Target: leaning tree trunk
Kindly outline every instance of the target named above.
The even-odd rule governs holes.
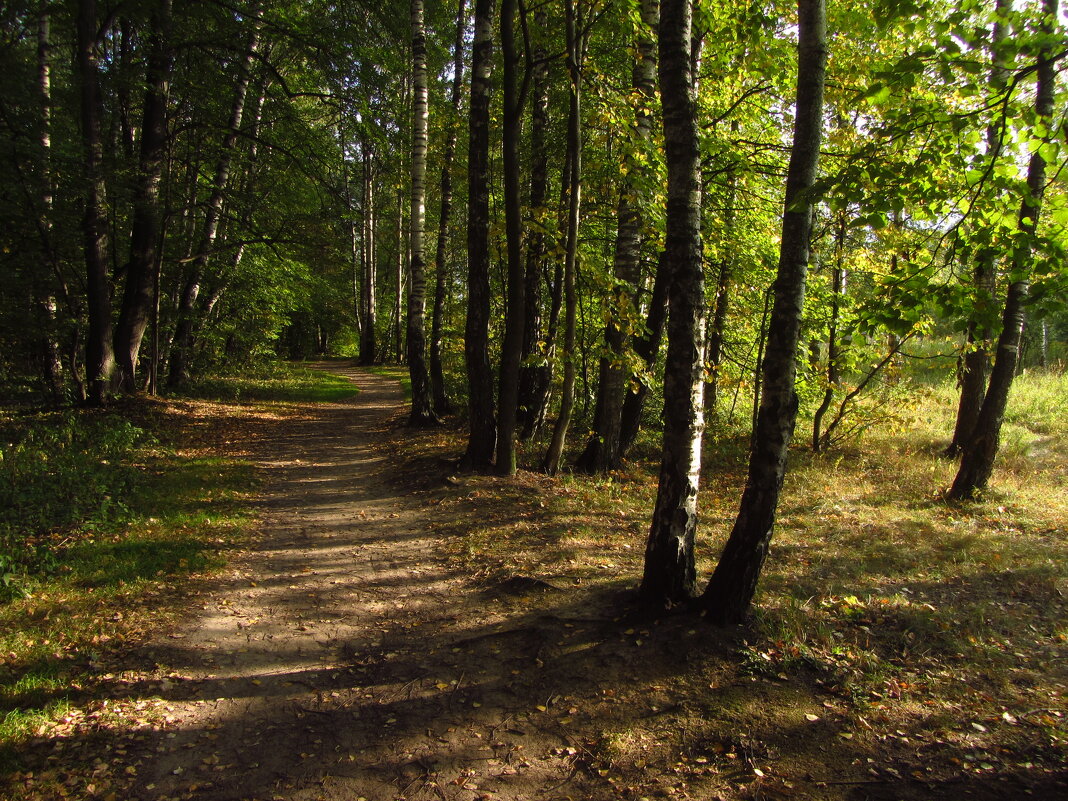
[[[180,300],[169,368],[168,385],[173,388],[189,381],[194,332],[196,325],[196,302],[202,287],[205,272],[218,233],[233,157],[240,132],[251,74],[259,43],[258,23],[253,22],[243,59],[240,65],[227,129],[207,205],[198,247],[189,269]]]
[[[581,52],[574,0],[565,0],[567,61],[570,78],[567,139],[569,174],[568,182],[569,190],[568,214],[563,276],[565,313],[564,352],[564,370],[560,409],[555,423],[551,440],[542,464],[542,470],[552,476],[558,471],[573,411],[576,373],[575,363],[577,334],[575,274],[577,266],[578,232],[581,210],[582,165],[581,138],[581,79],[580,70]]]
[[[967,324],[966,349],[961,360],[960,381],[960,396],[952,440],[945,452],[946,457],[959,455],[975,428],[983,402],[989,370],[991,327],[987,322],[995,290],[997,253],[992,248],[984,248],[977,254],[973,272],[973,284],[976,295],[974,309]],[[1008,77],[1003,57],[1000,50],[1006,35],[1006,25],[1001,19],[1011,5],[1010,0],[997,0],[994,24],[990,44],[991,53],[990,90],[995,96],[1004,92]],[[995,160],[1001,157],[1003,142],[1002,125],[992,121],[986,131],[987,158]]]
[[[97,5],[95,0],[79,0],[77,12],[77,49],[76,72],[79,84],[86,192],[82,225],[89,326],[86,344],[86,374],[89,403],[102,405],[107,399],[114,371],[114,353],[112,344],[111,293],[106,251],[107,227],[105,208],[106,196],[102,165],[103,147],[101,136],[102,107],[97,49]]]
[[[171,44],[171,0],[160,0],[154,12],[142,116],[139,169],[133,205],[131,228],[131,254],[126,270],[126,280],[120,312],[115,334],[115,350],[118,364],[120,387],[125,393],[133,393],[137,390],[136,374],[141,344],[155,305],[154,290],[156,285],[157,251],[159,246],[161,222],[160,184],[167,145],[167,95],[173,61],[173,52]]]
[[[493,398],[493,381],[489,357],[488,337],[490,308],[489,263],[489,129],[493,43],[493,0],[476,0],[474,8],[474,31],[469,119],[468,194],[468,292],[465,331],[465,358],[468,380],[469,438],[462,465],[465,469],[484,470],[491,466],[496,442],[496,427]]]
[[[1029,290],[1031,254],[1046,181],[1045,161],[1039,148],[1030,157],[1027,179],[1027,193],[1021,203],[1017,229],[1022,236],[1013,251],[1011,274],[1017,277],[1009,286],[1004,306],[1002,326],[988,388],[973,431],[963,449],[960,467],[949,493],[951,499],[971,498],[988,484],[999,445],[1000,431],[1021,348]],[[1037,60],[1035,110],[1036,116],[1048,133],[1053,112],[1055,72],[1050,46],[1041,49]],[[1042,28],[1044,33],[1052,31],[1057,19],[1057,0],[1045,0]]]
[[[426,279],[424,245],[428,104],[427,58],[423,0],[411,0],[411,20],[413,63],[413,126],[411,178],[410,233],[410,284],[407,309],[407,356],[411,383],[412,405],[409,424],[421,426],[438,424],[439,419],[435,413],[426,356],[425,312]],[[402,288],[398,282],[397,292],[399,298]]]
[[[518,87],[517,69],[519,60],[515,45],[514,31],[516,0],[502,0],[500,22],[503,68],[503,159],[507,268],[507,297],[504,334],[501,350],[499,389],[496,471],[499,475],[510,476],[516,473],[516,454],[515,441],[525,310],[525,273],[521,249],[523,232],[520,198],[520,169],[518,148],[525,92]]]
[[[636,318],[635,298],[640,280],[641,235],[643,219],[638,198],[648,174],[644,150],[652,134],[653,120],[650,107],[655,97],[656,81],[656,30],[659,12],[658,0],[642,0],[642,26],[637,43],[639,57],[633,68],[632,81],[636,96],[641,99],[636,115],[632,147],[640,151],[637,158],[630,158],[618,205],[613,271],[615,282],[604,337],[609,352],[600,360],[598,389],[592,434],[575,464],[576,468],[586,473],[605,472],[618,469],[622,462],[621,437],[622,412],[631,373],[626,364],[629,335]]]
[[[459,0],[457,15],[457,25],[453,51],[453,78],[451,94],[451,114],[448,118],[446,143],[442,165],[440,184],[440,206],[435,263],[435,291],[432,315],[430,354],[430,378],[435,412],[440,416],[454,411],[446,393],[443,366],[443,330],[449,271],[447,265],[446,258],[449,224],[453,199],[451,167],[455,154],[463,75],[463,46],[466,27],[466,0]]]
[[[701,238],[700,161],[696,113],[696,97],[692,76],[692,0],[663,0],[659,30],[659,81],[663,107],[665,151],[668,173],[667,219],[664,260],[670,266],[668,340],[664,382],[663,446],[656,503],[646,547],[644,569],[640,592],[646,605],[663,609],[690,599],[695,583],[694,542],[703,427],[703,405],[702,401],[704,289]]]
[[[796,360],[805,289],[812,224],[813,200],[807,194],[815,182],[822,131],[822,116],[827,54],[825,0],[798,0],[799,26],[797,95],[793,145],[787,176],[779,262],[763,370],[763,389],[750,457],[748,475],[736,521],[710,582],[700,600],[710,619],[720,624],[740,622],[749,610],[772,536],[775,514],[786,470],[787,454],[796,419],[798,401],[795,389]]]

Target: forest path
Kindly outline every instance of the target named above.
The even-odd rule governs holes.
[[[523,758],[569,742],[568,737],[515,727],[512,712],[536,704],[541,690],[521,687],[522,666],[533,666],[544,633],[531,626],[506,626],[479,589],[451,571],[433,535],[425,480],[413,488],[400,487],[386,441],[402,425],[406,404],[396,381],[363,370],[330,364],[324,368],[349,378],[361,391],[348,402],[309,405],[253,446],[269,476],[264,489],[263,536],[206,595],[196,599],[202,607],[183,627],[149,648],[151,657],[168,672],[161,689],[168,711],[152,758],[138,769],[137,795],[147,799],[410,799],[539,798],[575,774],[569,760]]]

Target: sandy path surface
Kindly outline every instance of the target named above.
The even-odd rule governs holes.
[[[136,791],[145,798],[264,799],[527,798],[554,797],[554,788],[575,778],[572,760],[555,758],[547,749],[567,756],[568,737],[516,722],[538,702],[538,690],[523,678],[528,669],[537,669],[544,632],[493,612],[481,592],[450,573],[427,524],[433,512],[419,492],[398,490],[383,438],[404,412],[404,400],[397,382],[360,370],[330,367],[331,372],[347,375],[361,390],[350,402],[310,406],[305,417],[288,421],[256,447],[270,475],[265,488],[264,536],[255,548],[240,558],[184,626],[150,649],[150,657],[176,676],[161,687],[170,709],[153,758],[140,769]]]

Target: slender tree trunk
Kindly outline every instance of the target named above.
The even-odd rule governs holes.
[[[413,59],[413,125],[411,179],[410,230],[410,287],[408,299],[407,340],[407,354],[412,395],[412,405],[409,423],[418,426],[433,425],[441,422],[435,413],[426,356],[425,316],[426,277],[424,247],[428,105],[428,84],[426,60],[426,37],[423,18],[424,10],[423,0],[411,0],[411,24]],[[398,284],[398,308],[402,287]]]
[[[435,290],[432,315],[430,350],[430,377],[434,411],[440,416],[451,413],[454,409],[446,394],[443,365],[443,331],[449,272],[446,254],[453,196],[451,167],[455,156],[463,79],[463,45],[466,26],[466,0],[458,0],[456,35],[453,48],[453,76],[450,102],[452,111],[447,120],[447,133],[440,182],[440,206],[435,263]]]
[[[63,368],[57,336],[57,302],[49,283],[58,279],[60,274],[53,233],[53,218],[54,204],[51,149],[51,118],[52,112],[51,75],[50,9],[45,5],[38,14],[37,83],[38,101],[40,117],[38,163],[38,230],[45,270],[35,271],[31,282],[39,329],[38,342],[43,383],[53,402],[60,403],[64,397]]]
[[[469,120],[468,197],[468,252],[467,311],[465,329],[465,357],[468,383],[469,439],[462,465],[465,469],[486,470],[491,466],[496,442],[496,423],[493,399],[493,380],[489,357],[488,336],[490,308],[489,263],[489,120],[493,55],[493,0],[475,0]]]
[[[668,289],[671,269],[662,252],[655,272],[645,325],[646,333],[636,336],[631,346],[636,356],[640,359],[644,369],[636,379],[636,385],[625,397],[621,416],[620,437],[620,455],[625,457],[633,446],[639,432],[646,399],[650,391],[648,376],[655,367],[660,351],[667,314]]]
[[[702,380],[703,365],[704,297],[701,232],[700,160],[692,66],[692,0],[663,0],[659,30],[659,79],[663,109],[665,150],[668,172],[667,222],[664,259],[670,265],[668,343],[664,382],[663,447],[657,497],[645,555],[644,572],[640,590],[644,602],[653,607],[668,607],[690,599],[695,585],[694,544],[703,426]]]
[[[829,439],[822,436],[822,421],[834,398],[834,394],[840,382],[840,371],[839,367],[840,353],[838,330],[842,299],[846,290],[846,274],[844,254],[847,223],[844,212],[839,217],[835,240],[835,264],[833,269],[832,282],[831,314],[828,325],[828,345],[826,378],[827,384],[820,404],[813,415],[812,450],[818,453],[830,444]]]
[[[247,111],[245,116],[251,118],[247,132],[249,147],[246,162],[238,181],[232,181],[235,187],[232,193],[234,197],[250,199],[238,207],[232,208],[228,213],[231,219],[225,227],[220,228],[218,239],[225,240],[233,238],[231,231],[247,231],[255,209],[256,183],[256,171],[258,163],[260,128],[267,87],[265,82],[254,96],[250,115]],[[205,280],[205,287],[210,287],[193,332],[194,342],[199,336],[223,296],[230,287],[238,272],[247,246],[242,242],[232,249],[232,255],[220,264],[213,276],[214,286]]]
[[[724,230],[723,242],[726,250],[719,263],[713,312],[709,328],[707,355],[710,373],[710,377],[705,389],[705,407],[707,412],[713,414],[717,411],[722,375],[723,354],[726,331],[726,323],[730,304],[733,280],[734,260],[733,239],[735,234],[736,173],[732,166],[727,176],[727,190],[723,224]],[[737,132],[738,126],[736,121],[732,126],[732,132]]]
[[[349,256],[351,279],[353,319],[357,333],[362,331],[362,313],[360,297],[360,251],[356,220],[356,208],[353,195],[351,171],[348,157],[349,151],[349,144],[343,127],[339,125],[338,133],[342,155],[343,187],[347,218],[347,223],[349,239]]]
[[[411,229],[411,216],[407,231],[405,231],[403,205],[403,191],[398,188],[397,203],[396,234],[395,238],[396,246],[394,265],[394,283],[395,291],[391,325],[393,337],[393,359],[396,364],[403,364],[406,357],[406,341],[405,328],[407,321],[405,314],[404,291],[408,280],[405,273],[405,259],[410,251],[410,242],[405,239],[406,233],[410,241]],[[424,317],[425,315],[425,259],[424,261]],[[424,159],[424,182],[425,180],[425,157]],[[425,189],[424,191],[424,207],[425,205]],[[411,263],[409,258],[409,268]]]
[[[641,232],[643,224],[639,197],[648,172],[643,152],[628,158],[627,170],[618,205],[613,273],[615,280],[608,320],[604,332],[608,354],[600,360],[598,388],[592,433],[583,452],[575,462],[576,468],[586,473],[605,472],[618,469],[622,463],[621,436],[622,412],[632,372],[627,366],[627,349],[638,314],[635,303],[640,281]],[[655,97],[656,83],[656,35],[659,12],[658,0],[642,0],[643,27],[637,42],[639,57],[632,70],[632,82],[636,94],[642,101],[637,108],[632,148],[643,151],[652,134],[653,120],[650,107]]]
[[[970,498],[986,487],[992,472],[999,445],[1001,427],[1020,352],[1030,286],[1031,256],[1046,180],[1046,163],[1039,149],[1031,155],[1027,178],[1027,193],[1021,203],[1018,226],[1021,237],[1012,254],[1012,275],[1016,277],[1008,288],[1003,314],[1002,326],[988,388],[971,436],[964,445],[960,467],[948,495],[954,499]],[[1039,123],[1048,128],[1053,112],[1055,72],[1050,46],[1040,49],[1037,61],[1035,110]],[[1057,0],[1045,0],[1042,31],[1049,34],[1057,22]]]
[[[523,231],[520,200],[520,173],[518,147],[522,117],[523,95],[518,86],[518,58],[514,37],[516,0],[502,0],[500,21],[503,67],[503,160],[507,263],[507,298],[504,336],[501,349],[499,389],[496,473],[508,477],[516,473],[515,437],[525,315],[525,273],[522,258],[522,241]]]
[[[89,322],[88,337],[86,343],[86,367],[89,403],[102,405],[107,398],[114,370],[114,353],[112,348],[111,291],[108,271],[105,210],[106,194],[102,167],[103,149],[101,134],[102,103],[100,91],[97,50],[97,5],[95,0],[79,0],[77,12],[77,53],[76,72],[79,82],[86,190],[84,214],[82,223]]]
[[[173,388],[189,382],[193,335],[196,324],[196,302],[200,292],[205,272],[217,236],[233,158],[241,127],[252,69],[259,43],[258,23],[252,21],[243,59],[239,68],[230,116],[205,213],[202,231],[195,257],[190,264],[189,271],[181,294],[169,368],[168,385]]]
[[[974,430],[984,398],[990,362],[990,343],[993,333],[988,322],[993,305],[996,288],[996,250],[984,248],[977,254],[973,272],[973,282],[976,294],[974,310],[967,324],[966,349],[961,361],[960,380],[960,396],[952,440],[944,453],[950,457],[959,455]],[[1006,35],[1006,27],[1001,18],[1011,7],[1011,0],[997,0],[995,21],[991,39],[991,67],[989,84],[993,96],[1005,91],[1007,72],[1000,49]],[[997,160],[1002,154],[1002,127],[993,122],[988,125],[986,133],[987,158]]]
[[[360,293],[361,317],[359,363],[363,365],[372,365],[377,361],[376,320],[377,301],[376,297],[377,281],[377,266],[375,250],[375,227],[374,157],[366,138],[362,142],[363,187],[362,208],[361,265],[361,289]]]
[[[136,374],[140,349],[154,306],[154,292],[161,222],[160,185],[167,145],[167,95],[173,60],[171,41],[171,0],[160,0],[154,10],[142,118],[138,181],[135,191],[131,229],[131,255],[125,271],[126,277],[122,304],[115,333],[115,350],[118,363],[120,387],[126,394],[137,391]]]
[[[822,132],[823,97],[827,57],[825,0],[799,0],[799,43],[797,93],[793,144],[787,178],[779,263],[763,371],[764,385],[747,479],[736,521],[701,603],[714,623],[739,623],[749,610],[772,535],[776,510],[786,470],[787,453],[796,419],[798,401],[794,386],[796,360],[808,263],[813,211],[812,200],[805,194],[815,182]]]
[[[560,321],[564,305],[565,283],[565,258],[555,257],[542,264],[542,282],[547,286],[549,307],[544,340],[543,358],[535,369],[535,376],[532,384],[533,400],[529,409],[530,413],[525,419],[521,436],[525,440],[529,440],[543,427],[550,400],[557,359]],[[561,172],[560,196],[558,205],[556,230],[566,230],[570,207],[571,163],[572,154],[570,148],[565,148],[565,157]],[[551,261],[552,271],[550,275],[548,261]]]
[[[517,406],[517,420],[521,430],[520,439],[530,440],[543,418],[548,394],[545,386],[549,344],[542,339],[543,272],[546,265],[546,227],[549,213],[547,207],[549,154],[546,142],[548,128],[549,80],[549,64],[544,41],[549,19],[544,7],[536,11],[534,29],[538,32],[533,54],[530,142],[530,179],[528,207],[530,219],[526,234],[525,303],[522,355]]]
[[[573,413],[576,371],[575,363],[577,334],[575,276],[577,266],[578,234],[581,210],[582,167],[581,130],[581,44],[579,40],[574,0],[565,0],[567,60],[570,79],[567,138],[569,173],[569,198],[563,281],[565,313],[564,354],[564,371],[560,408],[550,443],[542,465],[544,472],[553,475],[558,471]]]
[[[114,135],[118,142],[117,150],[128,162],[133,160],[135,149],[135,136],[131,113],[130,86],[124,81],[119,80],[115,87],[115,98],[117,105],[117,113],[113,118],[113,125],[118,125]],[[119,73],[128,74],[130,70],[131,52],[131,39],[130,22],[127,17],[121,16],[113,30],[113,38],[118,44],[118,55]]]
[[[756,345],[756,354],[753,372],[753,390],[750,428],[751,426],[750,448],[756,442],[757,430],[759,422],[760,407],[763,383],[763,371],[768,332],[768,319],[774,295],[774,287],[769,287],[764,294],[763,310],[757,332]]]

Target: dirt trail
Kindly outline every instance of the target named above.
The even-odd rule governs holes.
[[[357,384],[361,393],[349,402],[310,407],[306,418],[289,421],[255,448],[270,457],[263,539],[243,557],[185,626],[151,649],[151,658],[174,676],[160,687],[171,709],[153,760],[139,769],[138,795],[150,799],[396,799],[549,798],[555,788],[576,778],[572,759],[554,758],[553,746],[567,758],[570,738],[516,722],[539,704],[540,691],[523,676],[540,665],[538,651],[548,634],[529,622],[510,622],[474,587],[449,571],[428,527],[430,508],[413,493],[398,492],[382,437],[395,426],[405,403],[396,382],[360,370],[329,367]]]
[[[552,504],[570,491],[566,483],[526,472],[513,479],[449,474],[457,441],[447,433],[405,429],[406,406],[396,381],[332,363],[325,369],[348,376],[361,391],[348,402],[299,405],[208,430],[220,446],[250,454],[265,470],[262,538],[206,588],[191,595],[186,623],[141,647],[121,650],[89,700],[83,723],[35,744],[38,767],[73,774],[58,794],[33,796],[44,801],[187,801],[549,801],[807,799],[811,801],[866,801],[1064,797],[1062,757],[1024,725],[990,716],[979,726],[956,705],[950,719],[907,696],[864,703],[835,685],[839,673],[802,663],[780,673],[770,654],[747,646],[747,629],[715,630],[686,614],[646,619],[632,599],[641,557],[628,548],[640,539],[643,521],[613,514],[596,522],[594,535],[572,533],[583,525],[580,499]],[[991,772],[1001,752],[981,750],[977,735],[1003,723],[1011,726],[1002,774]]]

